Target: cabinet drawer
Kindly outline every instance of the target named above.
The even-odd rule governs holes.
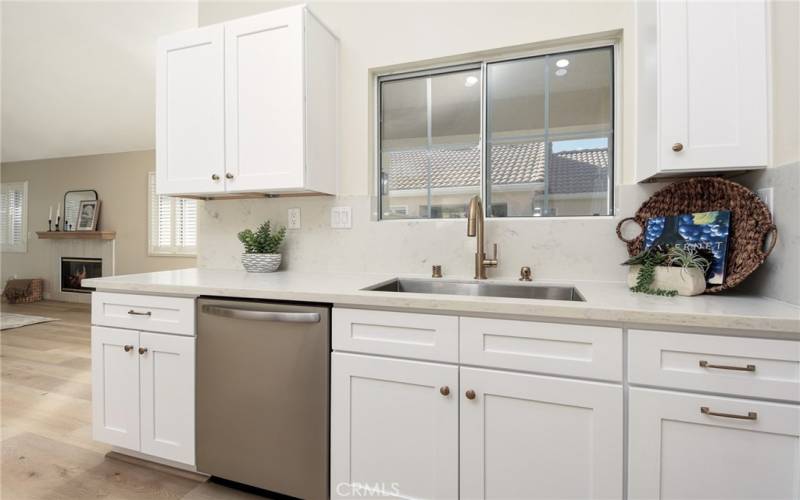
[[[194,299],[157,296],[98,292],[93,292],[92,297],[92,324],[96,325],[184,335],[195,335],[195,312]]]
[[[672,388],[713,392],[725,394],[795,401],[800,401],[800,342],[780,340],[760,339],[636,330],[629,331],[629,380],[633,383]]]
[[[334,350],[341,350],[422,359],[454,362],[458,362],[458,317],[451,316],[340,308],[334,308],[332,315],[332,342]]]
[[[460,321],[460,359],[461,363],[542,373],[618,381],[622,380],[622,329],[615,328],[520,321],[462,317]]]

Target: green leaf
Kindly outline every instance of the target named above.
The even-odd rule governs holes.
[[[238,237],[244,248],[245,253],[278,253],[281,245],[285,237],[286,230],[283,226],[276,232],[271,232],[271,225],[270,221],[266,221],[259,226],[254,233],[251,229],[246,229],[238,233]]]

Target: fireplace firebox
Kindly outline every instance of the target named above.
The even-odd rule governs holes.
[[[89,293],[95,289],[82,286],[82,279],[102,277],[102,258],[83,258],[61,257],[61,292]]]

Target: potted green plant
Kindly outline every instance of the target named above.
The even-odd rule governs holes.
[[[667,248],[660,246],[654,246],[627,260],[623,265],[630,265],[627,281],[628,285],[633,292],[664,296],[673,296],[677,295],[690,296],[702,294],[706,288],[706,274],[710,265],[710,260],[696,249],[674,246]]]
[[[282,257],[279,251],[281,245],[285,237],[286,229],[282,227],[274,233],[271,229],[271,223],[268,221],[259,226],[255,232],[249,229],[246,229],[238,233],[238,238],[244,246],[244,252],[242,255],[242,263],[244,268],[249,272],[274,272],[280,266]]]

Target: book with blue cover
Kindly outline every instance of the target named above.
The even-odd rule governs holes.
[[[655,246],[661,246],[668,248],[674,246],[679,246],[685,249],[694,249],[708,256],[711,264],[706,275],[707,283],[713,285],[722,284],[724,280],[730,225],[730,211],[713,211],[672,216],[655,217],[648,219],[645,229],[645,250]]]

